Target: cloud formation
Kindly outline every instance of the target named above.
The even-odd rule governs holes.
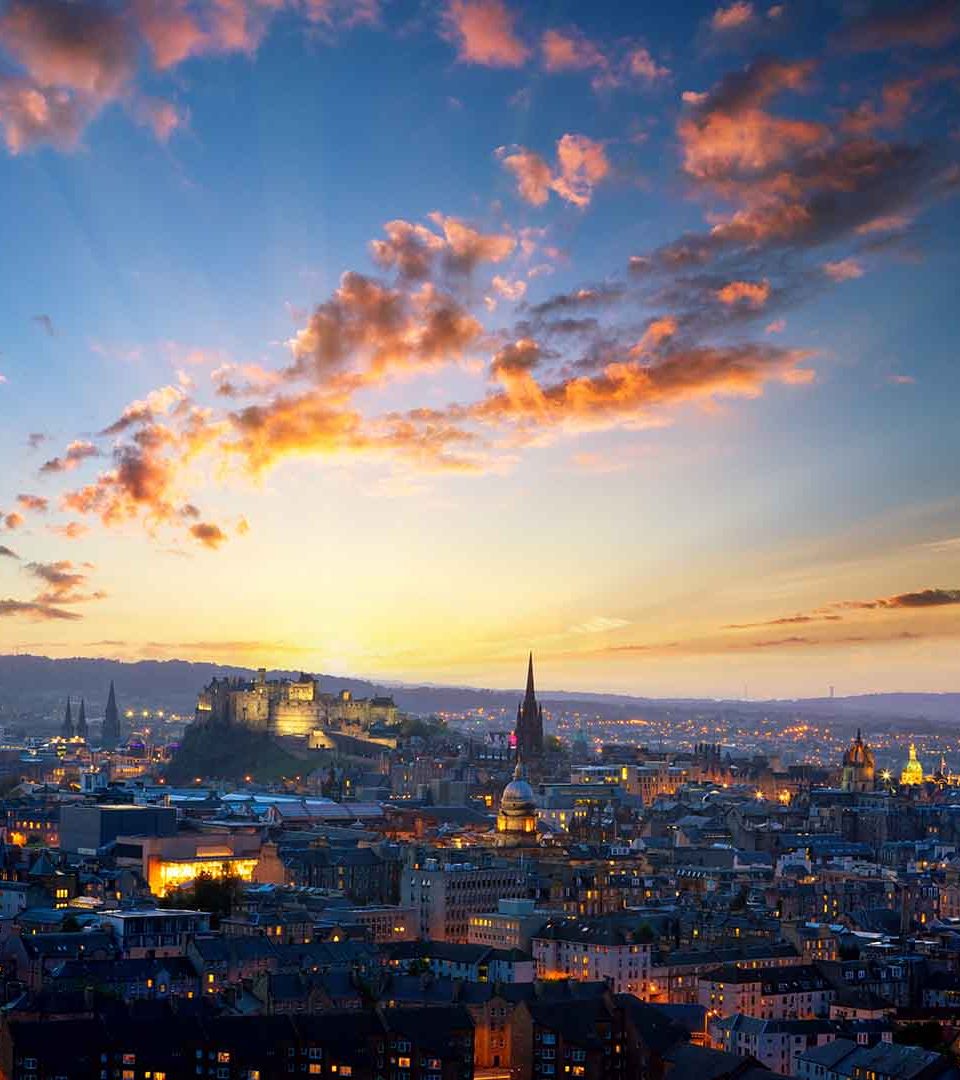
[[[59,560],[54,562],[29,562],[24,567],[24,571],[40,582],[40,590],[34,599],[37,604],[61,606],[84,603],[104,598],[105,594],[101,591],[88,591],[90,572],[93,568],[88,564],[77,564],[67,560]]]
[[[590,72],[592,87],[598,91],[609,91],[636,81],[650,86],[669,77],[671,73],[669,68],[657,62],[646,47],[631,43],[612,49],[605,49],[574,27],[546,29],[540,37],[540,47],[543,69],[548,73],[577,72]]]
[[[611,167],[603,144],[584,135],[566,133],[556,143],[556,163],[552,166],[536,153],[522,147],[510,148],[502,147],[496,152],[505,168],[515,176],[519,196],[533,206],[544,206],[552,191],[566,202],[581,208],[588,206],[592,198],[594,188],[611,174]]]
[[[63,455],[48,459],[40,468],[40,472],[49,474],[70,471],[76,468],[86,460],[100,456],[100,450],[94,443],[88,440],[73,440],[67,447]]]
[[[22,601],[8,598],[0,600],[0,618],[17,617],[25,617],[34,621],[74,621],[83,618],[79,613],[63,610],[49,605],[27,601]]]
[[[515,29],[515,15],[502,0],[447,0],[441,19],[441,35],[456,46],[458,59],[464,63],[490,67],[513,68],[523,66],[530,54],[530,50],[518,36]]]
[[[189,113],[173,102],[140,92],[145,57],[154,73],[162,75],[197,57],[236,54],[253,55],[264,39],[274,17],[283,10],[300,17],[306,27],[347,28],[379,20],[379,0],[126,0],[120,5],[103,0],[13,0],[0,17],[0,53],[9,61],[0,77],[0,128],[9,153],[19,154],[45,144],[70,152],[79,146],[85,130],[108,106],[123,105],[135,122],[149,129],[163,143],[184,127]]]

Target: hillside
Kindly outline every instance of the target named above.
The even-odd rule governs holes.
[[[229,665],[178,660],[126,662],[104,659],[55,659],[26,655],[0,655],[0,721],[7,722],[24,714],[58,715],[67,695],[86,697],[90,717],[101,715],[110,681],[114,679],[121,708],[159,708],[192,716],[198,690],[215,676],[252,676],[250,669]],[[834,698],[739,702],[704,699],[655,699],[620,695],[543,689],[539,695],[546,704],[612,718],[636,715],[640,710],[651,717],[680,709],[722,713],[825,717],[853,722],[866,717],[892,722],[905,719],[925,721],[933,727],[960,722],[960,693],[893,693]],[[319,676],[326,691],[349,690],[356,696],[392,695],[402,710],[419,715],[484,708],[490,711],[515,709],[522,689],[502,691],[468,687],[389,684],[323,673]],[[269,677],[290,676],[296,672],[272,670]]]

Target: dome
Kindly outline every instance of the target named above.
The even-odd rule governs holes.
[[[910,786],[914,786],[921,785],[924,781],[924,777],[922,765],[918,758],[915,745],[911,743],[909,747],[909,758],[901,773],[900,781],[901,785]]]
[[[527,779],[523,765],[518,760],[513,780],[508,783],[502,793],[496,827],[498,844],[513,844],[521,842],[528,837],[535,842],[537,827],[537,806],[535,792]]]
[[[500,812],[521,813],[529,812],[536,809],[536,798],[533,788],[526,778],[525,770],[522,763],[518,762],[514,774],[514,779],[506,785],[501,797]]]

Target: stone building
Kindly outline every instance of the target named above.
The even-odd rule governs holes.
[[[308,737],[314,730],[330,727],[369,729],[374,724],[391,724],[397,720],[398,710],[391,697],[356,699],[346,690],[334,695],[321,692],[319,679],[303,673],[296,680],[268,680],[262,667],[254,680],[215,678],[199,693],[195,715],[198,722],[226,722],[280,736]]]

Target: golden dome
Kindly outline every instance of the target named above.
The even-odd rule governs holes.
[[[901,772],[900,781],[901,785],[910,786],[916,786],[924,783],[924,777],[922,765],[918,759],[915,745],[912,742],[909,747],[909,754],[908,761]]]

